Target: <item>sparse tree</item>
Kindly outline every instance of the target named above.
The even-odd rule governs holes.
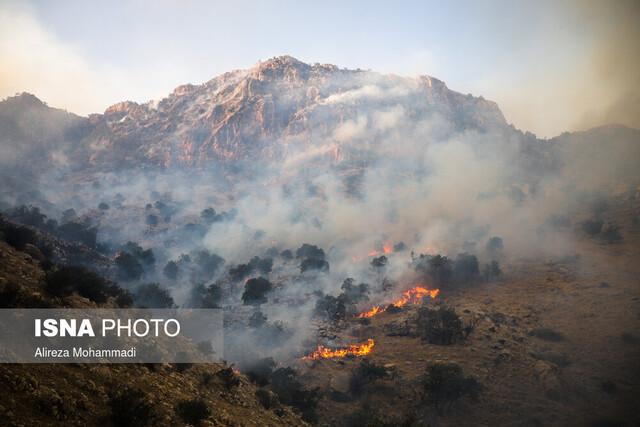
[[[424,398],[435,407],[438,412],[443,413],[460,399],[466,396],[476,399],[482,388],[481,384],[474,378],[469,376],[465,377],[462,368],[458,365],[454,363],[435,363],[429,365],[423,377],[423,382]]]

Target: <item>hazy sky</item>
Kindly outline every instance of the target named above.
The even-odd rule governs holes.
[[[145,101],[165,96],[182,83],[200,83],[230,69],[245,68],[273,56],[289,54],[306,62],[332,63],[343,67],[368,69],[404,75],[428,74],[444,80],[450,88],[497,101],[508,120],[518,127],[545,137],[614,121],[640,128],[640,1],[433,1],[349,1],[223,1],[156,0],[152,1],[24,1],[0,0],[0,99],[23,91],[32,92],[51,105],[82,114],[102,111],[108,106],[121,100]]]

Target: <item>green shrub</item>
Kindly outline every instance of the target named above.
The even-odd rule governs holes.
[[[168,278],[172,280],[176,280],[178,277],[179,272],[179,268],[178,264],[174,261],[168,261],[163,270],[163,274]]]
[[[269,357],[267,358],[260,359],[250,364],[243,370],[251,381],[262,387],[270,383],[270,378],[274,370],[277,365],[273,358]]]
[[[329,264],[326,260],[322,259],[308,258],[301,261],[300,268],[301,273],[308,271],[315,271],[328,272],[330,268]]]
[[[546,341],[559,342],[565,340],[565,337],[560,333],[553,330],[549,328],[542,327],[540,328],[536,328],[530,331],[528,334],[535,337]]]
[[[37,241],[36,233],[32,229],[22,226],[7,223],[3,223],[1,230],[5,241],[11,246],[19,250],[23,250],[27,244],[31,244],[35,245]]]
[[[466,253],[461,253],[455,258],[453,265],[453,271],[454,281],[457,283],[464,284],[478,280],[479,274],[479,265],[477,257]]]
[[[57,232],[60,237],[66,240],[82,243],[91,248],[95,248],[97,243],[97,228],[85,223],[75,222],[69,222],[58,226]]]
[[[265,409],[275,409],[280,407],[280,403],[278,398],[276,394],[269,390],[262,388],[256,389],[255,395],[257,399]]]
[[[115,262],[116,266],[118,270],[118,275],[119,279],[127,281],[134,280],[139,280],[142,276],[144,270],[139,260],[133,255],[127,252],[121,252],[116,255]]]
[[[502,277],[502,272],[499,265],[498,261],[494,260],[489,263],[485,264],[483,271],[483,278],[485,282],[494,282]]]
[[[454,363],[437,363],[428,365],[422,381],[425,400],[434,406],[439,413],[443,413],[457,401],[466,396],[476,399],[482,388],[481,384],[473,377],[465,377],[462,368],[458,365]]]
[[[142,390],[126,387],[123,391],[111,397],[108,402],[111,409],[111,419],[114,426],[125,427],[143,427],[155,425],[156,414],[154,409],[146,394]]]
[[[106,302],[108,298],[112,296],[118,299],[119,304],[126,300],[128,293],[116,284],[85,268],[80,266],[63,266],[46,273],[44,290],[52,296],[63,297],[70,295],[73,291],[93,301],[98,304],[102,304]]]
[[[333,321],[344,320],[346,317],[346,307],[344,302],[344,298],[336,297],[329,295],[325,295],[317,300],[314,313],[318,317]]]
[[[169,291],[163,288],[157,283],[148,283],[140,286],[135,293],[134,300],[138,307],[153,308],[171,308],[175,306],[174,301],[169,292]]]
[[[432,308],[424,306],[419,308],[417,319],[417,328],[420,335],[423,339],[432,344],[445,345],[452,344],[464,338],[464,328],[461,320],[453,308],[442,305],[437,308]]]
[[[194,426],[199,426],[203,420],[207,419],[211,415],[211,411],[204,400],[196,398],[197,399],[186,400],[179,402],[176,406],[176,412],[183,421],[188,424]]]
[[[352,373],[349,384],[349,389],[352,394],[359,394],[366,385],[375,381],[383,378],[387,375],[387,371],[383,366],[377,365],[367,359],[363,359],[358,366]]]
[[[271,383],[270,388],[278,397],[282,403],[292,406],[298,410],[304,420],[313,423],[317,421],[316,409],[319,397],[319,393],[317,389],[308,390],[303,387],[301,383],[297,378],[297,373],[291,368],[280,368],[273,372],[271,376]]]
[[[242,298],[244,305],[259,305],[263,303],[267,302],[266,294],[272,290],[272,284],[266,279],[262,277],[248,279],[245,285],[245,290],[242,295],[241,299]]]

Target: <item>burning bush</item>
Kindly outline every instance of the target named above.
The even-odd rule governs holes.
[[[111,410],[111,420],[114,426],[133,427],[143,427],[155,425],[156,421],[157,415],[147,395],[142,390],[127,387],[121,392],[111,396],[108,402]]]
[[[358,366],[352,373],[349,384],[349,389],[352,394],[355,395],[360,393],[366,385],[375,381],[383,378],[387,375],[387,371],[383,366],[375,364],[367,359],[363,359]]]
[[[476,399],[482,388],[481,384],[473,377],[465,377],[462,368],[458,365],[454,363],[435,363],[428,366],[424,375],[422,382],[424,394],[424,399],[434,406],[439,413],[443,413],[460,399],[466,396]]]
[[[242,293],[242,298],[244,305],[259,305],[263,303],[267,302],[266,294],[270,292],[273,287],[271,283],[266,279],[262,277],[248,279],[245,285],[245,290],[243,294]]]
[[[282,403],[296,408],[300,413],[304,420],[312,423],[317,421],[316,409],[319,397],[319,392],[317,389],[309,390],[305,389],[297,378],[297,373],[291,368],[280,368],[272,373],[270,389],[276,394]]]
[[[134,300],[138,307],[149,308],[171,308],[175,306],[174,301],[169,292],[157,283],[148,283],[140,286],[135,293]]]
[[[175,410],[179,417],[186,423],[192,426],[199,426],[203,420],[207,419],[211,415],[211,411],[204,400],[197,398],[196,399],[184,400],[178,403]]]
[[[431,344],[444,345],[450,345],[464,338],[464,333],[463,323],[453,308],[441,305],[437,308],[432,308],[424,306],[419,308],[417,318],[417,330],[422,338]]]

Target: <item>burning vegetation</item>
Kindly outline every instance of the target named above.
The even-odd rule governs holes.
[[[357,318],[370,318],[387,311],[390,306],[398,308],[402,307],[408,304],[419,304],[426,295],[433,299],[437,297],[440,291],[439,289],[434,289],[430,290],[421,286],[417,286],[404,292],[400,298],[386,306],[381,306],[379,305],[357,315]]]
[[[319,344],[316,350],[302,359],[304,360],[314,360],[338,358],[344,358],[349,356],[358,357],[365,356],[372,352],[375,342],[373,339],[368,339],[367,342],[359,344],[352,344],[345,348],[332,349]]]

